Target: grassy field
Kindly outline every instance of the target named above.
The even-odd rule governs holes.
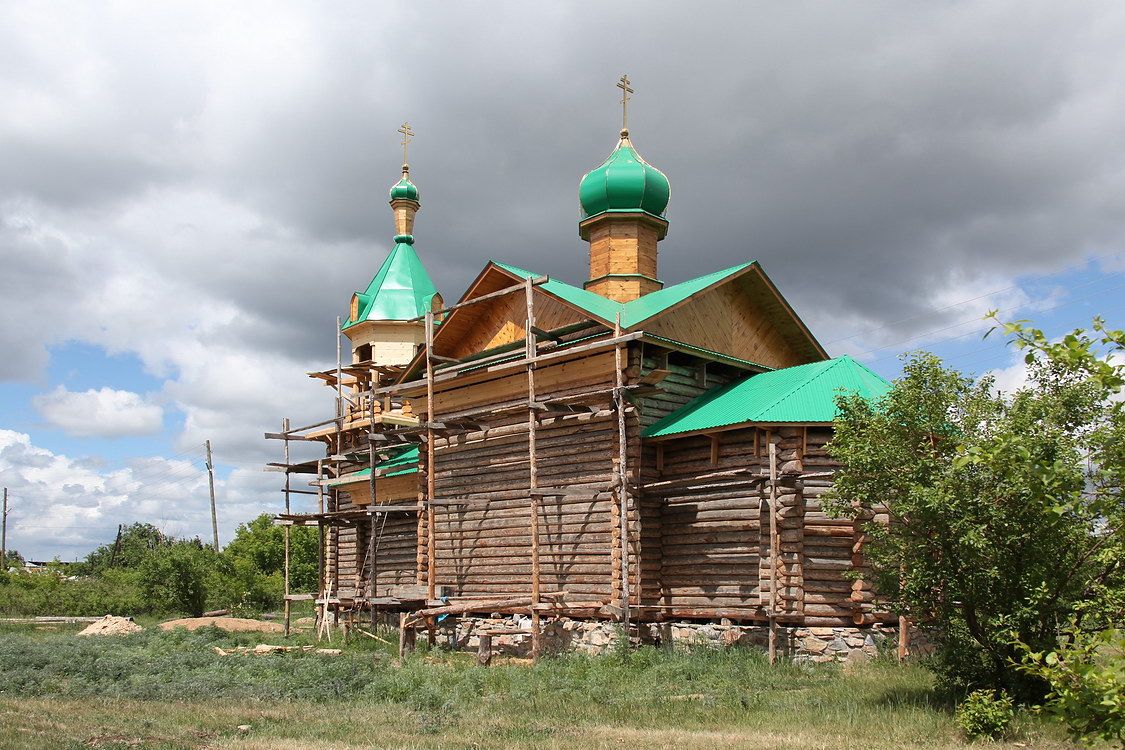
[[[228,634],[212,629],[166,633],[151,629],[129,637],[74,638],[75,626],[47,630],[0,625],[0,749],[13,748],[565,748],[766,747],[779,748],[962,748],[948,705],[935,695],[929,675],[920,667],[878,662],[853,669],[783,665],[771,669],[757,652],[739,650],[678,653],[648,649],[593,658],[574,656],[543,660],[538,666],[502,661],[487,669],[474,667],[469,654],[418,653],[399,665],[389,646],[367,639],[347,645],[340,657],[297,653],[220,656],[212,648],[282,642],[260,634]],[[1024,715],[1011,740],[991,747],[1069,748],[1061,730]]]

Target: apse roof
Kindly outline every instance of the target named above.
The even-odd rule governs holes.
[[[890,389],[890,383],[864,365],[846,356],[752,375],[708,392],[661,419],[645,430],[644,437],[653,438],[723,428],[741,424],[816,423],[831,423],[837,415],[836,399],[838,395],[854,393],[868,399],[878,399]]]

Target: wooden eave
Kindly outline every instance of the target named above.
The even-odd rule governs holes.
[[[728,425],[712,427],[655,437],[643,437],[642,440],[646,443],[663,443],[682,438],[702,435],[709,436],[718,433],[748,428],[771,429],[777,429],[783,427],[830,427],[833,422],[760,422],[748,421]]]

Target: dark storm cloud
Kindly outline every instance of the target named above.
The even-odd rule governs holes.
[[[6,36],[19,40],[10,87],[41,94],[75,119],[66,127],[28,128],[37,98],[0,140],[0,157],[13,164],[0,189],[70,210],[127,205],[146,189],[178,184],[260,212],[264,227],[227,236],[220,263],[207,262],[208,250],[149,247],[144,262],[244,311],[217,334],[228,341],[305,357],[331,352],[322,332],[382,260],[392,229],[384,194],[399,166],[396,126],[407,118],[418,132],[410,160],[424,200],[417,224],[418,248],[448,298],[458,295],[487,259],[495,256],[579,282],[584,276],[584,249],[576,234],[576,184],[613,147],[619,122],[615,77],[628,70],[638,90],[631,106],[633,137],[642,154],[672,178],[671,231],[661,250],[662,275],[669,283],[750,258],[759,258],[809,321],[827,326],[829,337],[916,313],[965,284],[1055,268],[1097,248],[1118,246],[1122,238],[1125,117],[1117,93],[1123,55],[1115,39],[1125,26],[1118,6],[1035,3],[708,4],[539,6],[416,2],[404,5],[335,5],[330,12],[283,8],[263,21],[249,9],[135,13],[135,33],[115,28],[109,12],[82,41],[72,70],[45,62],[32,29],[10,24]]]

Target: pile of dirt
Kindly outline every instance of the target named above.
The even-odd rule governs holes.
[[[142,631],[144,629],[136,624],[131,617],[122,617],[107,615],[80,631],[77,635],[81,636],[102,635],[126,635]]]
[[[168,621],[160,624],[160,628],[164,630],[170,630],[181,627],[190,630],[195,630],[203,627],[214,626],[230,632],[284,632],[284,628],[281,624],[250,619],[229,617],[217,617],[182,618]]]

